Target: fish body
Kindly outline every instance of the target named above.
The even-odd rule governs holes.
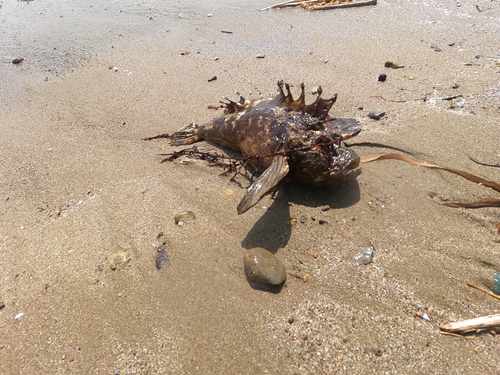
[[[170,135],[170,144],[174,146],[194,143],[203,140],[207,140],[220,146],[239,152],[245,157],[251,157],[248,161],[261,175],[249,188],[245,196],[238,206],[238,213],[243,213],[258,202],[264,195],[275,190],[284,183],[292,182],[314,185],[331,185],[349,176],[357,176],[360,158],[354,151],[342,146],[341,141],[359,133],[360,129],[358,123],[352,119],[332,119],[328,114],[337,96],[330,99],[321,99],[321,87],[315,101],[309,105],[305,104],[304,84],[301,85],[301,96],[294,101],[289,86],[285,84],[287,95],[283,90],[283,82],[279,81],[278,94],[275,98],[267,100],[246,100],[241,96],[239,103],[232,100],[225,104],[225,115],[203,125],[192,124]]]

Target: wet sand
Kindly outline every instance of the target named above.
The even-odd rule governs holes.
[[[174,151],[165,140],[141,141],[145,137],[172,132],[192,122],[203,123],[222,113],[206,108],[227,96],[274,96],[278,79],[311,89],[321,85],[326,97],[339,93],[331,116],[359,118],[364,129],[350,144],[363,159],[398,148],[417,160],[463,170],[500,181],[500,169],[476,165],[468,156],[493,164],[500,163],[498,122],[500,117],[499,10],[496,3],[463,1],[426,1],[379,1],[378,6],[316,13],[296,9],[258,12],[271,2],[258,0],[250,5],[216,2],[198,7],[183,1],[170,8],[152,5],[147,12],[142,4],[130,8],[128,25],[106,26],[113,43],[106,43],[96,25],[94,43],[84,53],[66,58],[59,73],[44,81],[43,67],[53,61],[45,56],[36,61],[18,50],[3,58],[3,69],[16,85],[2,93],[0,155],[0,276],[0,302],[0,374],[78,373],[85,374],[189,374],[450,373],[494,374],[500,372],[496,357],[500,346],[498,337],[485,333],[469,339],[439,335],[440,324],[499,312],[498,301],[460,282],[493,288],[493,272],[499,270],[500,237],[495,227],[500,221],[499,208],[455,209],[442,206],[439,197],[468,200],[498,198],[499,193],[444,172],[420,168],[396,161],[383,161],[362,165],[363,171],[356,181],[332,189],[287,185],[274,199],[267,197],[241,217],[235,211],[250,181],[242,174],[233,182],[217,168],[199,164],[161,163],[163,153]],[[259,246],[272,251],[286,266],[288,278],[280,292],[255,289],[246,280],[242,263],[246,249]],[[112,253],[128,250],[133,258],[125,268],[111,271],[108,261]],[[351,260],[363,246],[374,246],[374,263],[356,267]],[[156,248],[165,242],[171,266],[155,269]],[[196,222],[178,227],[173,216],[187,209],[196,213]],[[377,121],[366,118],[373,108],[387,111],[387,117]],[[398,59],[404,69],[384,68],[387,59]],[[307,222],[290,226],[291,216],[307,216]],[[21,66],[12,66],[9,57],[26,57]],[[388,74],[387,82],[377,82],[380,73]],[[386,145],[382,147],[359,145],[367,142]],[[438,98],[464,95],[451,101]],[[415,314],[429,314],[429,322]]]

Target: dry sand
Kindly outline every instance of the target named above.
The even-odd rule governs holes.
[[[222,113],[206,108],[226,96],[274,95],[278,78],[296,84],[304,82],[308,90],[321,84],[326,95],[340,95],[331,115],[359,118],[365,130],[350,143],[372,142],[404,150],[419,160],[468,171],[500,181],[500,170],[471,163],[469,156],[491,163],[499,163],[500,67],[499,1],[381,1],[373,7],[313,13],[297,9],[262,12],[256,11],[272,2],[261,0],[248,5],[219,2],[198,7],[183,2],[151,12],[158,32],[112,42],[68,72],[24,89],[1,106],[0,173],[0,302],[0,374],[192,374],[447,373],[500,374],[498,337],[485,333],[470,339],[439,335],[440,323],[497,313],[500,302],[458,281],[493,288],[493,271],[500,271],[500,238],[494,227],[500,222],[499,208],[453,209],[441,205],[439,197],[467,200],[498,197],[498,193],[450,174],[388,160],[365,165],[357,181],[335,188],[287,186],[273,199],[267,197],[240,217],[235,211],[249,181],[241,175],[233,182],[217,168],[196,164],[162,163],[159,154],[172,151],[165,140],[142,142],[141,138],[174,131],[192,122],[203,123]],[[244,275],[243,254],[256,245],[270,250],[285,263],[289,278],[279,293],[251,288]],[[133,260],[123,269],[112,271],[107,262],[111,255],[128,248]],[[362,246],[375,246],[374,263],[364,266],[353,266],[352,259]],[[171,265],[155,269],[155,249],[166,241]],[[197,216],[196,222],[180,227],[174,223],[174,214],[191,209]],[[387,152],[390,148],[353,146],[363,158]],[[365,117],[372,108],[385,110],[388,117],[376,122]],[[21,67],[8,66],[12,80],[30,67],[29,59]],[[398,58],[404,69],[383,68],[385,60]],[[306,223],[289,226],[292,215],[309,217]],[[460,94],[467,97],[446,102],[435,98]],[[384,84],[376,80],[381,72],[389,76]],[[412,102],[397,104],[378,97]],[[429,321],[416,317],[427,312]]]

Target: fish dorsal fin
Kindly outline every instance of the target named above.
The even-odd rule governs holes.
[[[267,194],[274,190],[282,179],[289,173],[289,167],[287,157],[283,155],[274,156],[272,163],[253,183],[248,189],[245,195],[237,207],[238,215],[243,213],[256,204]]]

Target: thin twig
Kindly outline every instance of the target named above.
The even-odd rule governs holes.
[[[467,339],[480,339],[477,337],[466,336],[450,332],[442,331],[439,332],[439,333],[444,335],[448,335],[452,336],[459,337]]]
[[[468,286],[484,292],[489,295],[497,299],[500,299],[500,296],[493,293],[487,290],[477,286],[475,286],[471,284],[467,283],[466,285]]]

